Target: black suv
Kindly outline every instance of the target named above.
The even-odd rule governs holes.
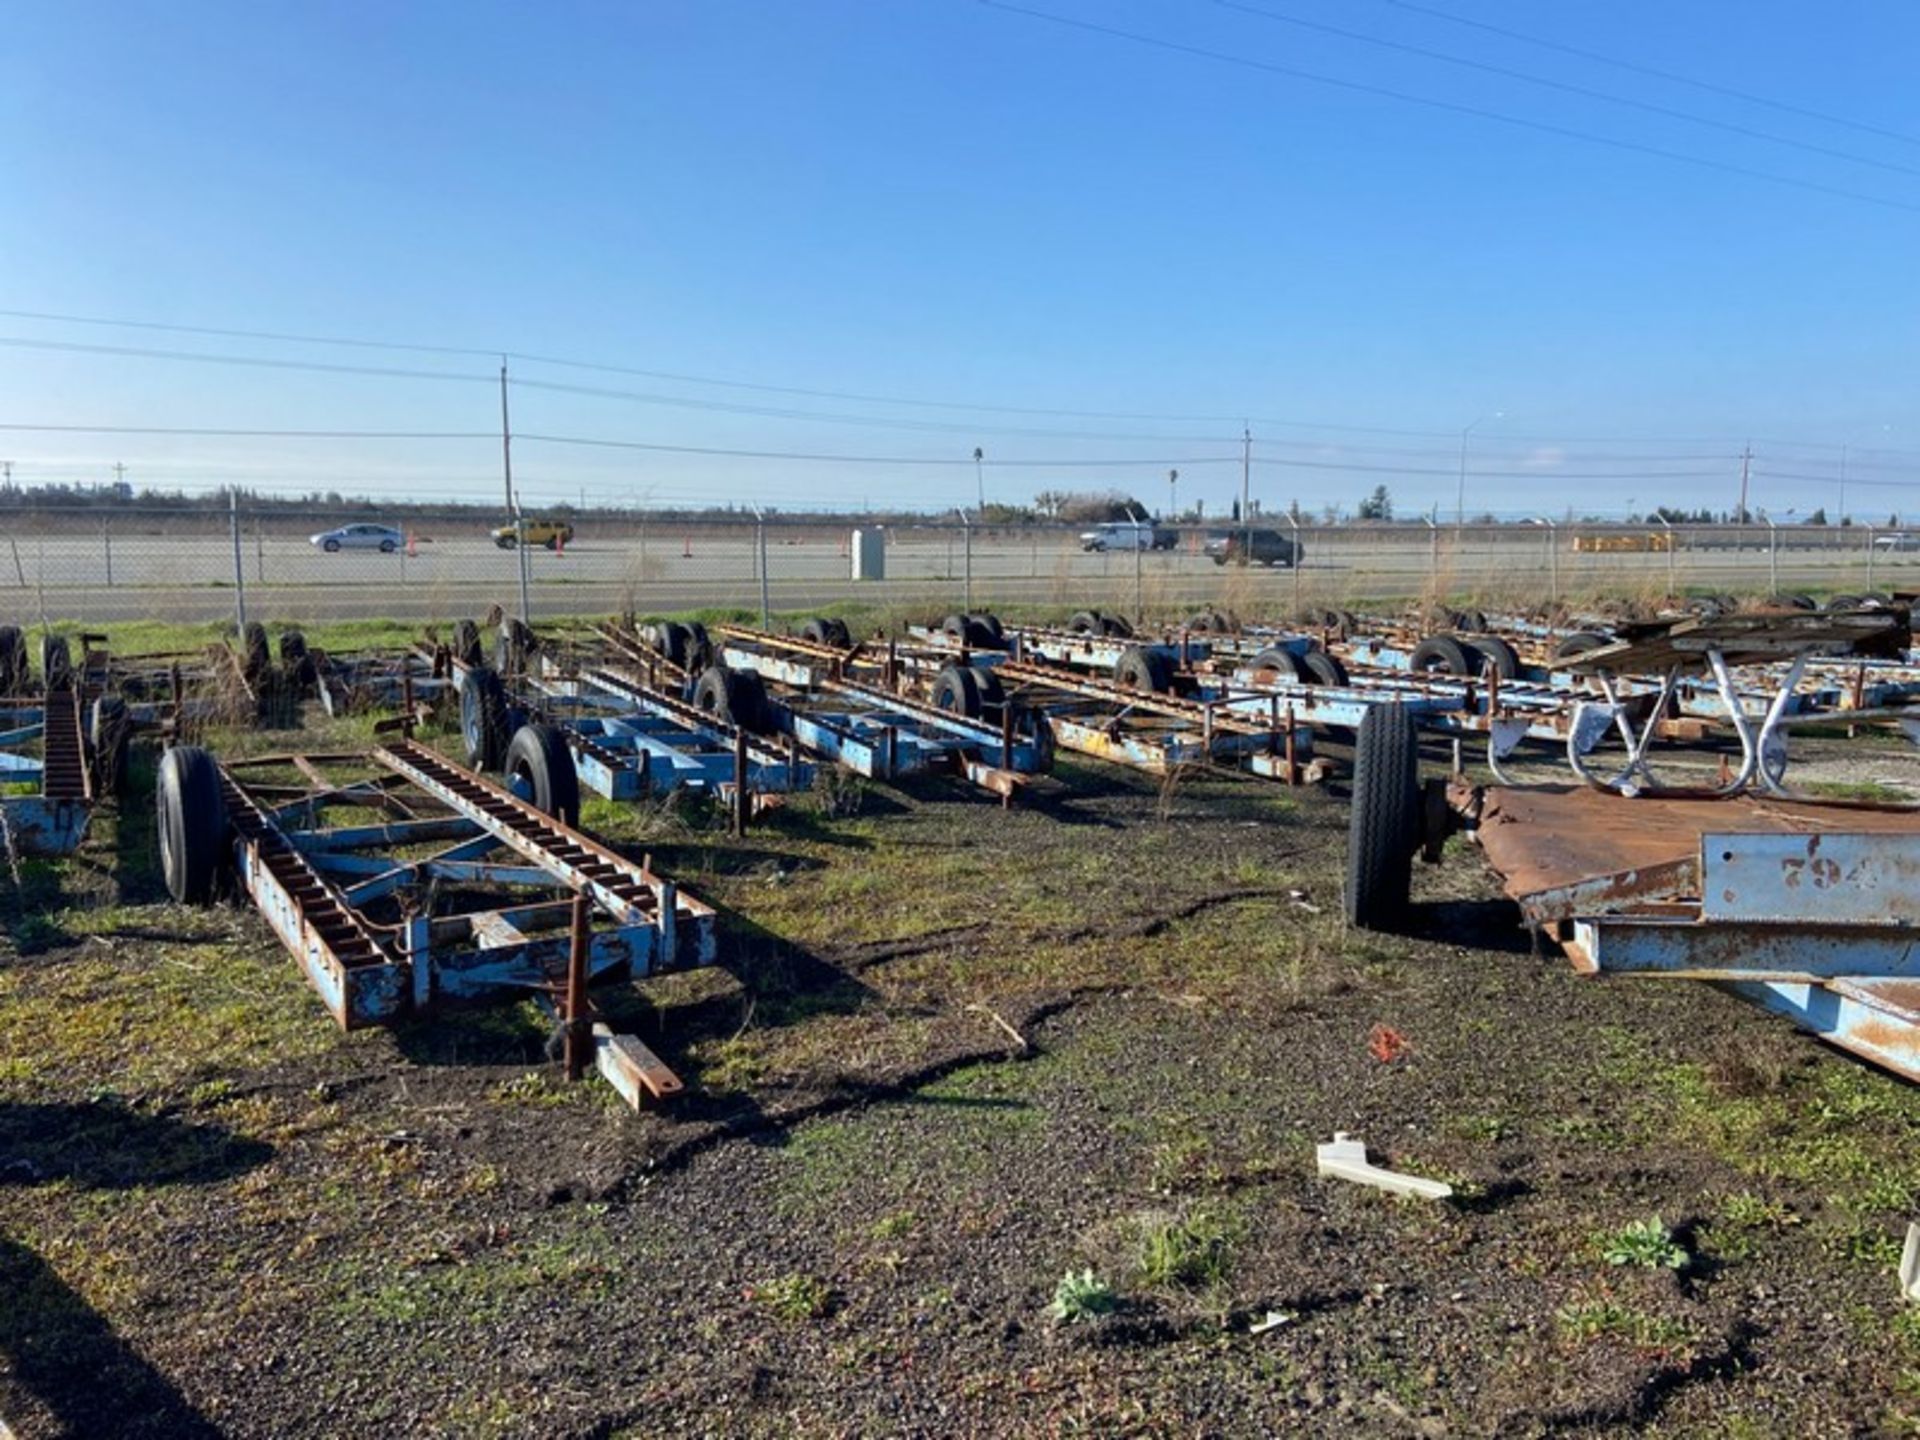
[[[1211,534],[1205,542],[1204,551],[1217,565],[1253,563],[1292,568],[1299,564],[1303,549],[1295,540],[1272,529],[1253,528]]]

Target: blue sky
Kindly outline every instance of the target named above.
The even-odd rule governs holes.
[[[1181,498],[1221,510],[1239,486],[1237,416],[1254,422],[1254,489],[1266,505],[1345,506],[1385,482],[1403,509],[1454,506],[1461,429],[1473,420],[1468,507],[1549,512],[1733,503],[1741,444],[1754,441],[1755,501],[1781,512],[1835,502],[1841,445],[1851,445],[1849,510],[1880,515],[1920,499],[1916,241],[1920,241],[1920,11],[1910,6],[1480,0],[1246,0],[1251,6],[1847,153],[1809,151],[1315,31],[1204,0],[1016,0],[1029,8],[1252,61],[1487,110],[1892,202],[1877,204],[1097,34],[963,0],[654,0],[648,4],[64,2],[10,7],[0,112],[0,308],[569,357],[636,369],[872,398],[834,399],[513,362],[515,380],[624,391],[600,397],[515,384],[516,430],[662,447],[962,461],[944,466],[810,461],[522,442],[515,463],[531,499],[961,504],[974,495],[973,446],[993,459],[988,497],[1019,501],[1041,488],[1129,487],[1159,505],[1177,464]],[[499,412],[489,355],[380,352],[0,317],[3,339],[401,368],[440,376],[371,376],[0,345],[0,420],[9,424],[491,432]],[[142,483],[357,489],[484,498],[498,492],[498,442],[13,433],[0,436],[17,478],[104,478],[117,460]],[[1873,133],[1598,64],[1443,19],[1436,10],[1843,118]]]

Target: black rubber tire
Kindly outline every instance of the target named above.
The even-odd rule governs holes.
[[[1502,637],[1475,633],[1467,638],[1465,644],[1483,658],[1482,673],[1492,673],[1503,681],[1517,679],[1520,669],[1519,658],[1513,646]]]
[[[1203,612],[1192,616],[1186,621],[1184,629],[1196,634],[1209,634],[1216,633],[1216,618],[1213,612]]]
[[[690,644],[690,634],[686,626],[678,622],[667,621],[656,628],[656,647],[670,663],[684,670],[688,668],[687,660]]]
[[[1861,608],[1863,602],[1862,597],[1850,594],[1837,594],[1829,597],[1823,608],[1828,611],[1846,611]]]
[[[1356,928],[1388,931],[1405,922],[1410,896],[1412,859],[1419,842],[1419,799],[1417,739],[1412,714],[1400,704],[1375,705],[1364,716],[1356,732],[1346,880],[1344,899],[1346,918]]]
[[[970,666],[948,665],[938,673],[931,691],[931,703],[937,708],[972,719],[981,716],[982,698],[974,669]]]
[[[691,672],[702,672],[718,662],[718,652],[704,624],[698,621],[687,622],[685,627],[688,637],[685,667]]]
[[[1314,627],[1328,632],[1334,639],[1348,639],[1360,629],[1358,622],[1353,613],[1342,609],[1327,609],[1319,612],[1314,622]]]
[[[392,554],[396,552],[398,548],[397,542],[389,539],[381,542],[379,546],[380,553],[385,554]]]
[[[1124,617],[1104,613],[1100,616],[1103,632],[1107,637],[1125,639],[1132,638],[1134,634],[1133,626]]]
[[[1552,655],[1555,661],[1571,658],[1603,647],[1612,642],[1605,636],[1596,632],[1580,631],[1566,636],[1557,643]]]
[[[1106,631],[1099,611],[1082,611],[1074,614],[1068,622],[1068,628],[1072,633],[1090,635],[1104,635]]]
[[[1007,648],[1005,630],[1000,618],[992,612],[980,612],[974,616],[993,638],[994,648],[1003,649]]]
[[[963,616],[967,626],[969,648],[1001,651],[1007,648],[1003,630],[996,616],[985,613],[975,612]]]
[[[1249,666],[1255,671],[1272,671],[1281,682],[1304,682],[1311,678],[1301,658],[1285,646],[1270,646],[1255,654]]]
[[[752,734],[763,734],[770,728],[769,704],[763,680],[756,671],[734,670],[716,664],[704,669],[695,684],[690,702],[697,708],[712,714],[720,720]]]
[[[1470,677],[1479,673],[1483,658],[1478,651],[1471,651],[1452,635],[1435,635],[1423,639],[1414,649],[1409,660],[1409,669],[1416,673],[1432,673],[1436,671],[1460,677]]]
[[[559,541],[557,536],[551,536],[543,542],[543,547],[551,552],[557,552],[559,548]]]
[[[538,639],[534,632],[521,620],[510,617],[502,620],[498,628],[495,647],[495,668],[503,674],[520,674],[525,672],[530,658],[538,648]]]
[[[50,634],[43,637],[41,651],[41,670],[44,688],[48,692],[70,690],[75,682],[69,642],[64,635]]]
[[[330,554],[335,553],[339,553],[342,547],[338,540],[331,539],[324,541],[322,547],[325,552]]]
[[[1816,611],[1819,607],[1812,597],[1799,593],[1781,593],[1766,597],[1761,603],[1764,609],[1778,611]]]
[[[507,746],[502,772],[510,788],[523,792],[522,797],[539,810],[569,826],[578,824],[580,805],[580,787],[565,729],[549,724],[527,724],[517,728]]]
[[[463,619],[455,623],[451,651],[454,659],[464,665],[470,667],[481,665],[484,661],[484,652],[477,625],[472,619]]]
[[[814,644],[831,645],[831,622],[824,618],[816,617],[806,621],[799,630],[800,638]]]
[[[1300,658],[1306,673],[1302,678],[1309,683],[1344,688],[1351,684],[1350,678],[1341,661],[1335,656],[1323,649],[1316,647]]]
[[[14,625],[0,626],[0,695],[16,695],[24,688],[29,677],[26,647],[21,631]]]
[[[461,730],[467,762],[471,768],[484,773],[496,772],[501,768],[510,739],[510,721],[506,692],[498,673],[482,663],[469,668],[461,688]]]
[[[272,654],[268,635],[264,625],[257,621],[249,621],[243,628],[241,642],[243,673],[250,682],[255,682],[265,673],[271,663]]]
[[[1114,664],[1113,675],[1115,683],[1124,688],[1148,691],[1154,693],[1167,693],[1172,689],[1173,667],[1170,657],[1160,652],[1138,645],[1129,645]]]
[[[1484,613],[1475,608],[1456,612],[1454,628],[1460,631],[1472,634],[1484,634],[1488,628],[1488,622]]]
[[[829,636],[828,643],[842,650],[852,649],[854,644],[850,628],[844,620],[837,618],[830,618],[826,621]]]
[[[296,686],[303,690],[310,688],[317,682],[317,667],[311,655],[303,632],[296,629],[283,632],[279,639],[278,647],[280,659],[290,678]]]
[[[997,719],[1007,702],[1005,690],[1000,678],[992,667],[981,665],[972,666],[975,685],[980,697],[983,716],[991,716]]]
[[[126,701],[116,693],[98,696],[90,709],[88,736],[98,788],[116,796],[125,795],[129,765],[131,722]]]
[[[168,893],[177,904],[210,904],[231,861],[228,843],[228,818],[216,760],[205,750],[191,746],[175,746],[162,754],[156,778],[155,811],[163,875]]]

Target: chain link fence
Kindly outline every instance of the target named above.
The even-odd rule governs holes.
[[[1275,619],[1309,608],[1393,603],[1430,597],[1508,607],[1705,592],[1758,596],[1801,590],[1856,593],[1911,588],[1920,577],[1920,533],[1872,527],[1639,526],[1568,523],[1312,525],[1262,519],[1253,528],[1253,555],[1262,562],[1295,545],[1301,564],[1241,564],[1220,545],[1245,527],[1155,527],[1152,548],[1134,548],[1134,531],[1106,535],[1063,526],[978,526],[949,521],[882,524],[884,576],[853,580],[854,523],[753,516],[674,519],[640,513],[578,515],[572,534],[524,546],[494,535],[479,512],[414,515],[393,523],[278,507],[227,511],[118,507],[8,513],[0,523],[0,621],[96,624],[142,619],[167,621],[387,619],[452,620],[497,604],[535,617],[619,613],[828,611],[850,604],[930,617],[963,608],[1030,612],[1099,608],[1144,618],[1171,618],[1208,605]]]

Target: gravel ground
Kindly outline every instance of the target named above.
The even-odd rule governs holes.
[[[594,809],[588,819],[722,907],[728,965],[615,996],[616,1011],[690,1081],[678,1104],[636,1118],[597,1085],[567,1086],[542,1059],[543,1027],[523,1010],[482,1011],[397,1031],[338,1036],[257,916],[158,905],[149,846],[114,847],[111,820],[78,863],[25,873],[0,984],[0,1411],[21,1435],[1138,1435],[1647,1433],[1728,1436],[1901,1434],[1920,1422],[1920,1331],[1891,1274],[1920,1176],[1915,1093],[1704,985],[1582,979],[1532,946],[1471,848],[1420,874],[1417,934],[1365,937],[1337,923],[1346,808],[1339,798],[1214,777],[1171,785],[1073,764],[1026,807],[1006,813],[956,788],[836,787],[733,846],[697,808]],[[1313,1145],[1340,1129],[1361,1136],[1381,1161],[1453,1182],[1452,1202],[1405,1201],[1314,1176]],[[1063,1274],[1088,1270],[1112,1309],[1063,1322],[1047,1312]],[[1626,1225],[1659,1217],[1652,1265],[1608,1263]]]

